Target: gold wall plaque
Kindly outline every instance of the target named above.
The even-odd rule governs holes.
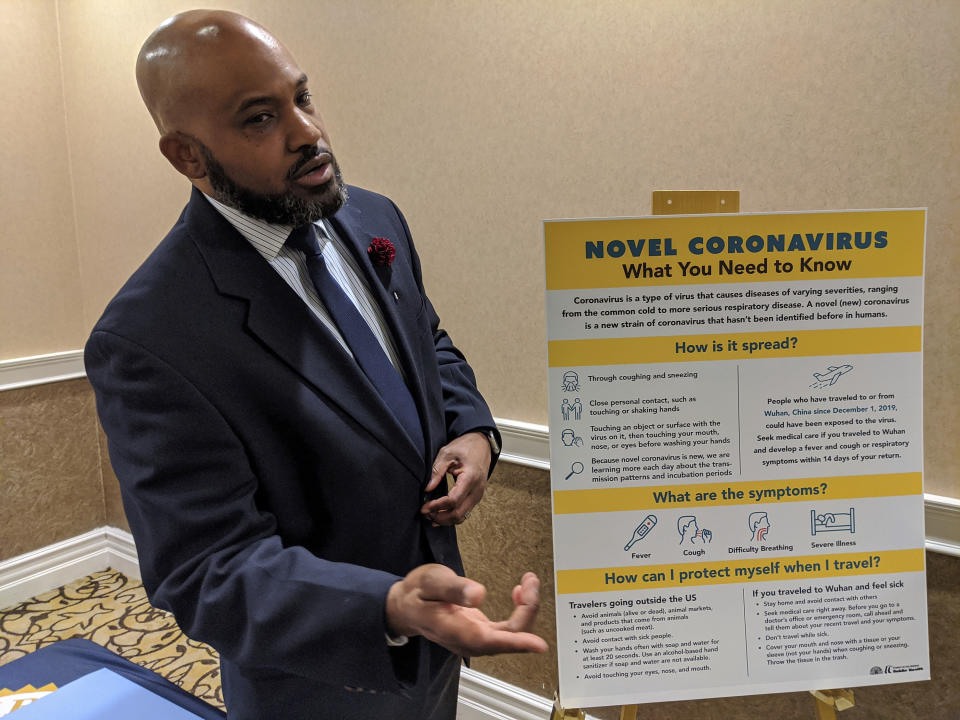
[[[740,191],[706,190],[673,190],[669,191],[652,191],[652,215],[730,213],[740,212]]]

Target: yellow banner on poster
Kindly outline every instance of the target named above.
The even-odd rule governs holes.
[[[725,584],[772,581],[782,581],[924,571],[924,548],[902,550],[814,555],[807,556],[704,562],[566,570],[557,571],[557,594],[572,594]]]
[[[730,333],[568,340],[555,340],[548,342],[548,363],[553,367],[722,360],[910,352],[920,352],[922,330],[920,326],[816,330],[790,330],[775,332]]]
[[[558,490],[553,493],[554,514],[572,514],[648,510],[658,508],[701,507],[829,500],[916,495],[922,494],[922,474],[918,472],[879,475],[847,476],[782,480],[670,485],[647,487],[619,487],[573,490]]]
[[[925,209],[905,210],[855,211],[804,213],[652,217],[648,218],[553,221],[545,222],[546,290],[562,290],[645,286],[922,276]]]

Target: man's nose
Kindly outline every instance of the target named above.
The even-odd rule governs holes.
[[[325,136],[317,118],[304,112],[299,108],[294,108],[288,131],[288,151],[297,152],[306,146],[314,146]]]

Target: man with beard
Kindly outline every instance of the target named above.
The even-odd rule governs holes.
[[[287,50],[262,27],[232,12],[192,11],[168,19],[145,42],[137,62],[137,84],[161,135],[160,151],[193,185],[191,200],[173,229],[109,304],[87,343],[85,359],[138,550],[143,581],[155,606],[171,610],[185,633],[219,650],[225,699],[230,718],[454,718],[460,657],[501,652],[545,652],[546,643],[530,631],[538,608],[538,579],[528,572],[513,590],[514,613],[505,621],[492,622],[477,609],[484,597],[484,586],[463,577],[454,529],[482,497],[499,438],[469,366],[443,330],[422,286],[419,263],[403,217],[389,199],[345,184],[303,74]]]

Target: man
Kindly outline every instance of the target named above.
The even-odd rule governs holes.
[[[190,202],[170,233],[110,303],[87,343],[85,359],[139,554],[143,580],[155,606],[171,610],[187,634],[219,650],[227,713],[234,718],[454,718],[460,656],[547,650],[543,640],[529,632],[538,608],[538,579],[528,572],[513,591],[514,612],[506,622],[491,622],[478,610],[484,587],[463,577],[453,526],[465,520],[483,494],[498,438],[469,366],[443,330],[421,284],[420,267],[403,217],[387,198],[344,184],[304,76],[287,50],[266,29],[232,12],[192,11],[170,18],[149,37],[137,61],[140,92],[161,133],[160,151],[194,186]]]

